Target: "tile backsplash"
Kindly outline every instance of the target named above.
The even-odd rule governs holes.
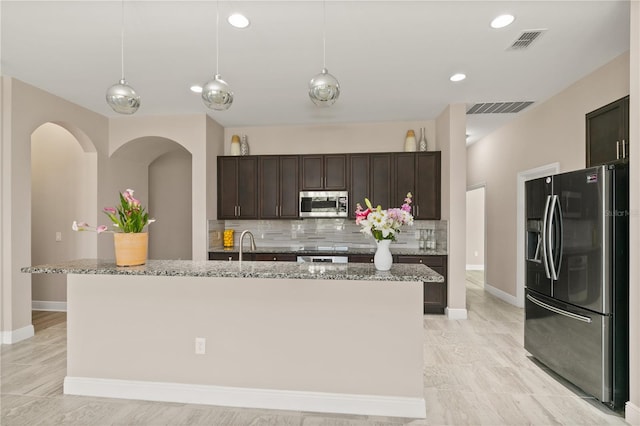
[[[376,247],[373,238],[360,232],[361,227],[355,224],[353,219],[303,219],[299,220],[229,220],[225,221],[209,220],[209,242],[210,248],[222,248],[222,232],[226,229],[235,229],[234,246],[238,246],[241,231],[250,230],[256,239],[256,245],[263,247],[290,247],[294,249],[299,247],[316,248],[327,248],[340,247],[359,248]],[[433,229],[436,242],[437,249],[446,251],[448,236],[448,222],[442,221],[414,221],[413,226],[404,226],[401,230],[394,245],[406,248],[418,248],[420,229]]]

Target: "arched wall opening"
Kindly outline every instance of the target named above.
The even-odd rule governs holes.
[[[97,236],[92,233],[76,233],[71,230],[73,220],[95,223],[97,216],[97,154],[92,143],[81,131],[68,124],[47,122],[38,127],[31,135],[31,256],[33,265],[97,256]],[[33,274],[31,278],[32,288],[32,308],[40,310],[66,310],[66,279],[65,275]]]
[[[192,154],[180,144],[170,139],[154,136],[149,136],[134,139],[122,145],[111,155],[110,164],[111,185],[114,194],[113,205],[117,202],[118,193],[128,188],[135,190],[136,198],[140,199],[151,216],[157,220],[149,228],[149,251],[148,255],[150,259],[192,259]]]

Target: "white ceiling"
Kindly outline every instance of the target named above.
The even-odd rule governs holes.
[[[234,103],[228,111],[209,111],[188,87],[209,80],[215,72],[216,1],[143,1],[125,0],[125,77],[143,99],[137,115],[208,114],[225,127],[238,126],[383,121],[417,121],[436,118],[447,104],[513,101],[543,101],[629,49],[629,1],[326,1],[326,66],[338,79],[343,90],[337,103],[329,108],[316,108],[307,97],[308,81],[322,69],[322,1],[220,1],[219,72],[235,91]],[[105,103],[105,90],[120,79],[121,0],[97,1],[2,1],[1,6],[1,71],[106,116],[117,116]],[[469,115],[467,132],[472,142],[516,115]],[[523,30],[546,29],[545,33],[525,51],[507,50]],[[251,19],[250,28],[241,31],[228,25],[225,17],[238,10]],[[490,28],[490,20],[505,12],[517,16],[512,26],[497,30]],[[463,71],[469,78],[457,84],[449,81],[450,74]]]

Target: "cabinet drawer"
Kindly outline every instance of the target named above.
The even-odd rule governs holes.
[[[373,263],[374,257],[373,253],[370,255],[349,255],[349,262],[352,263]]]
[[[237,261],[240,255],[236,252],[231,252],[227,253],[221,252],[209,252],[209,260],[230,261]],[[250,260],[245,257],[244,252],[243,255],[244,260]]]
[[[398,263],[417,263],[424,264],[430,267],[446,267],[446,256],[431,256],[427,255],[423,256],[417,255],[397,255],[395,261]]]
[[[297,255],[293,254],[279,253],[258,253],[254,254],[254,261],[286,261],[288,262],[293,261],[293,262],[297,261]]]

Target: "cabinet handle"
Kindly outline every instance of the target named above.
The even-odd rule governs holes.
[[[620,159],[620,142],[618,141],[616,141],[616,156],[617,158],[615,159]]]
[[[626,158],[626,142],[623,138],[622,145],[622,158]]]
[[[238,206],[238,217],[242,216],[241,215],[241,206]]]
[[[279,209],[277,205],[275,207],[275,215],[278,216],[279,214]]]
[[[419,205],[416,205],[416,216],[419,216]]]
[[[228,261],[232,261],[232,257],[230,256],[229,255]]]

